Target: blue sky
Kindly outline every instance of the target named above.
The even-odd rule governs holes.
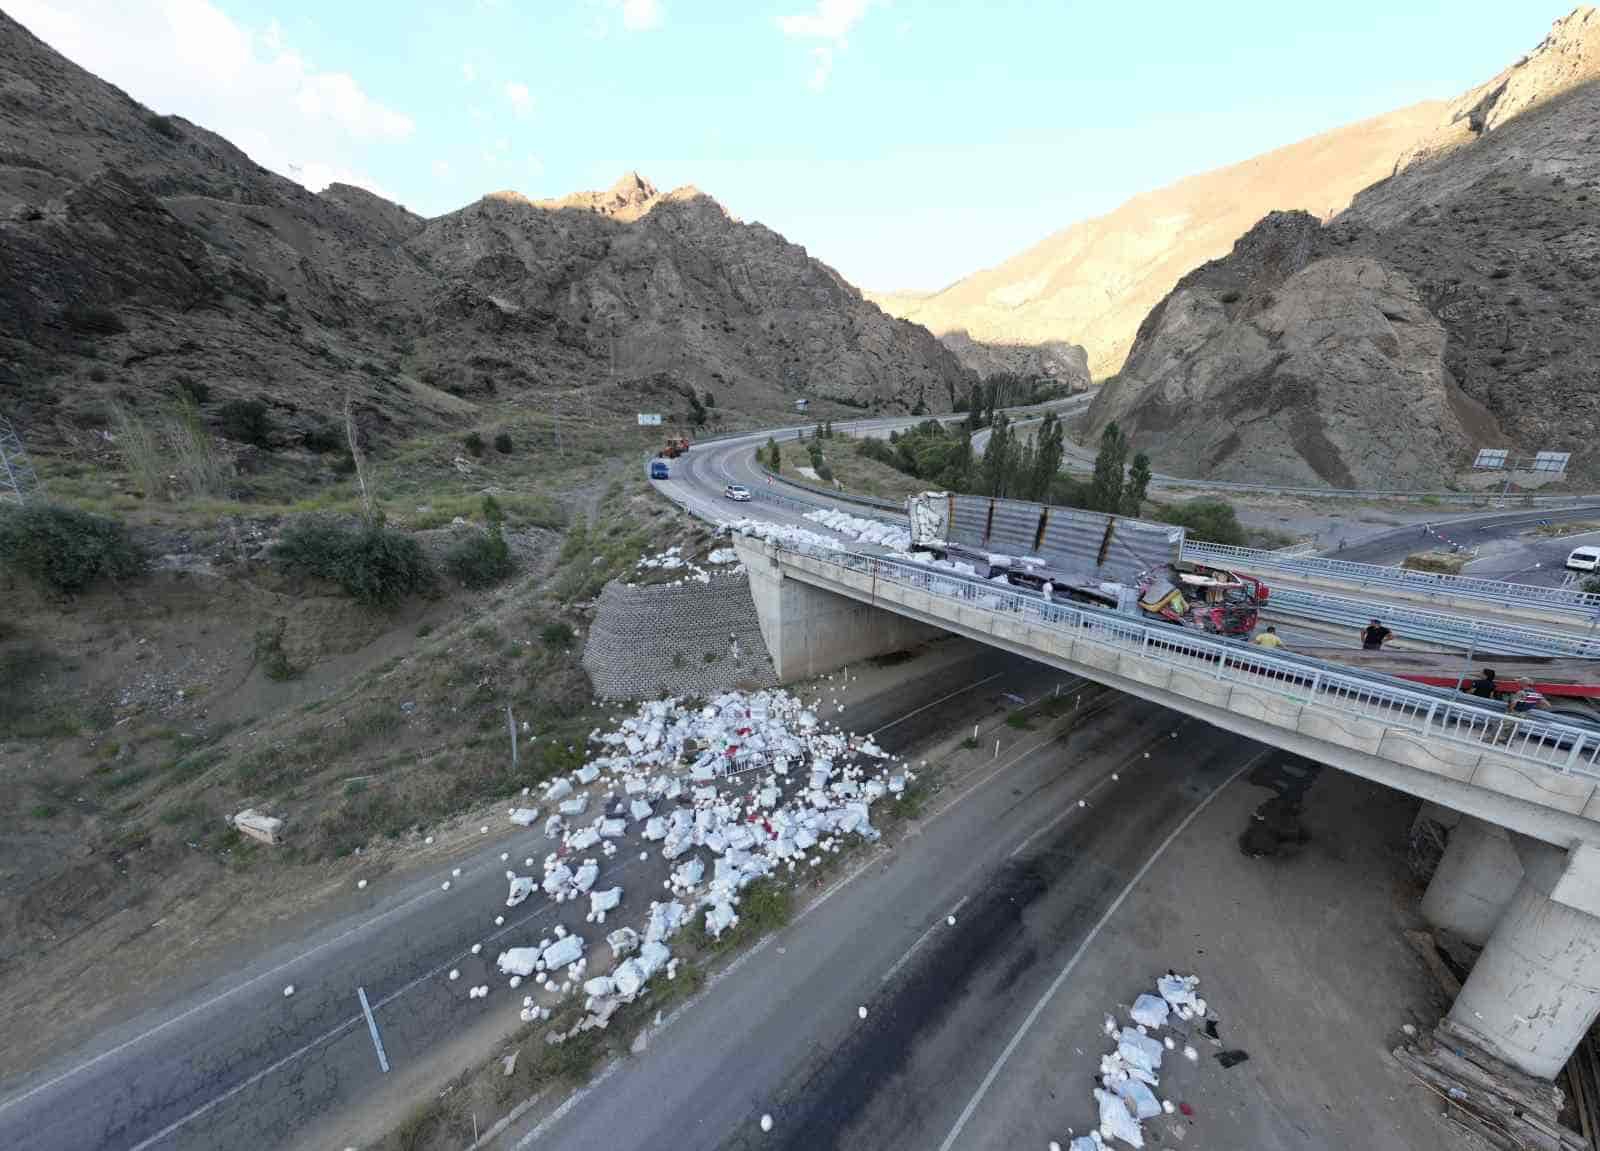
[[[429,216],[453,210],[490,190],[512,188],[537,198],[608,185],[632,167],[662,188],[695,183],[737,216],[770,225],[866,288],[936,288],[1146,189],[1418,100],[1454,96],[1531,50],[1572,0],[1353,0],[1317,5],[1248,1],[1042,4],[846,0],[722,3],[687,0],[457,0],[451,4],[334,0],[0,0],[1,7],[70,57],[163,112],[178,112],[227,136],[261,162],[316,187],[335,177],[364,183]]]

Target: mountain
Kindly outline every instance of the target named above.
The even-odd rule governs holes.
[[[799,393],[860,407],[943,406],[968,387],[969,372],[924,329],[885,315],[831,269],[768,228],[739,222],[694,188],[661,194],[633,172],[609,190],[542,202],[502,192],[430,221],[358,188],[335,184],[318,195],[261,167],[221,137],[177,116],[160,116],[73,64],[0,12],[0,349],[0,407],[25,427],[34,446],[73,441],[104,421],[108,398],[138,407],[168,400],[180,383],[203,384],[207,413],[230,398],[263,398],[292,436],[315,430],[341,409],[348,392],[377,437],[467,422],[481,398],[539,388],[592,386],[610,378],[678,389],[714,390],[722,407],[775,410]]]
[[[941,336],[958,329],[987,344],[1025,345],[1064,340],[1084,345],[1095,378],[1112,375],[1121,367],[1141,319],[1186,273],[1208,260],[1226,254],[1234,241],[1262,216],[1273,209],[1300,209],[1324,219],[1347,207],[1355,192],[1393,173],[1396,159],[1436,132],[1447,112],[1444,103],[1420,104],[1332,131],[1225,168],[1200,174],[1130,200],[1104,216],[1074,224],[994,267],[974,273],[937,292],[868,294],[887,312],[922,324]]]
[[[1348,210],[1326,225],[1306,213],[1273,213],[1238,241],[1230,255],[1189,273],[1145,318],[1121,374],[1102,390],[1089,411],[1092,432],[1115,419],[1163,470],[1194,476],[1348,486],[1437,486],[1455,481],[1478,447],[1572,451],[1572,472],[1582,480],[1600,476],[1590,441],[1600,418],[1600,47],[1600,12],[1584,7],[1560,22],[1534,53],[1454,105],[1472,138],[1424,148],[1407,168],[1358,195]]]

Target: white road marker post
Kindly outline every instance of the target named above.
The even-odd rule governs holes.
[[[506,709],[508,728],[510,739],[511,765],[514,772],[518,769],[518,750],[517,731],[512,710],[509,704]]]

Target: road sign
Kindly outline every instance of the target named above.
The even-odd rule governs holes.
[[[638,413],[637,418],[638,426],[658,426],[662,424],[662,416],[658,413]]]
[[[1505,468],[1508,455],[1508,449],[1482,449],[1478,453],[1473,465],[1474,469],[1499,470]]]
[[[1570,453],[1565,453],[1544,451],[1536,454],[1532,467],[1534,472],[1564,473],[1570,458]]]

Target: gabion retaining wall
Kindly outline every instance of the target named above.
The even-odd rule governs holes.
[[[604,586],[581,658],[598,696],[604,699],[713,696],[732,689],[776,686],[777,678],[757,620],[746,575],[713,575],[711,583],[630,587],[615,581]]]

